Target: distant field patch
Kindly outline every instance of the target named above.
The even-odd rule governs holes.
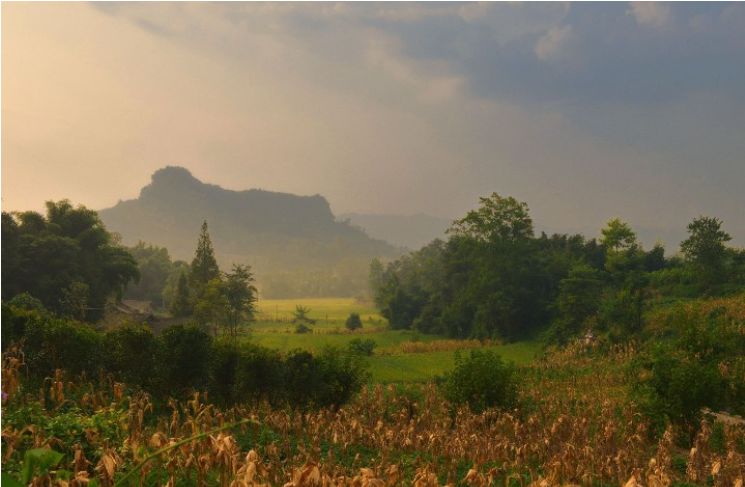
[[[335,328],[344,329],[344,324],[350,313],[359,313],[364,328],[374,328],[387,327],[387,322],[377,311],[372,302],[364,302],[351,298],[299,298],[295,299],[270,299],[260,300],[258,304],[257,322],[251,326],[256,330],[265,329],[278,329],[285,330],[292,327],[293,313],[298,305],[311,309],[308,316],[316,321],[315,328],[319,330],[334,330]]]
[[[377,311],[372,303],[359,301],[351,298],[302,298],[294,299],[260,300],[256,323],[252,323],[242,339],[263,346],[285,352],[295,349],[302,349],[317,352],[328,346],[346,348],[354,338],[371,339],[376,345],[373,356],[368,358],[373,382],[385,383],[398,382],[423,382],[445,373],[453,368],[455,351],[466,354],[469,349],[483,348],[497,351],[506,360],[520,365],[532,362],[540,346],[532,341],[503,345],[492,342],[482,343],[476,340],[453,340],[440,336],[423,334],[408,330],[390,330],[386,321]],[[296,334],[293,313],[298,305],[311,309],[308,316],[316,322],[311,325],[312,333]],[[359,313],[364,327],[354,332],[346,331],[345,322],[350,313]]]
[[[282,330],[273,332],[263,329],[249,334],[245,339],[262,346],[277,349],[283,352],[298,348],[313,351],[319,351],[326,346],[335,346],[346,348],[349,342],[356,338],[371,339],[375,341],[377,348],[392,348],[413,340],[431,341],[436,340],[437,336],[422,335],[406,330],[381,330],[374,333],[347,333],[316,333],[298,334]]]
[[[388,383],[395,382],[423,382],[444,374],[453,368],[455,352],[451,351],[435,351],[437,352],[414,353],[394,355],[377,355],[370,358],[370,371],[374,382]],[[485,348],[496,351],[506,362],[513,362],[517,365],[523,365],[531,363],[540,349],[540,344],[533,342],[519,342]],[[463,350],[459,353],[467,354],[469,350]]]

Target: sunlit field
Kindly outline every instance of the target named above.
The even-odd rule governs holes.
[[[284,331],[293,329],[292,318],[297,305],[303,306],[310,309],[308,316],[316,322],[313,328],[319,331],[324,330],[344,329],[344,324],[350,313],[358,313],[365,326],[385,327],[386,323],[376,310],[372,302],[362,302],[352,298],[299,298],[297,299],[261,299],[258,304],[257,321],[251,327],[256,330],[266,329],[275,330],[280,329]]]
[[[386,320],[377,312],[372,303],[345,298],[311,298],[301,299],[260,300],[256,323],[252,323],[242,336],[243,340],[283,352],[300,349],[317,352],[328,346],[344,348],[354,339],[374,340],[376,346],[373,355],[368,358],[372,380],[383,383],[404,382],[423,382],[444,374],[453,367],[456,351],[467,353],[468,348],[482,347],[478,342],[449,340],[441,336],[421,334],[410,330],[390,330]],[[482,346],[497,351],[505,360],[521,365],[530,363],[539,349],[538,345],[531,342],[504,345],[489,343]],[[316,322],[310,326],[312,333],[295,333],[293,313],[298,305],[310,308],[308,316]],[[351,332],[346,329],[345,322],[350,313],[359,313],[363,324],[362,329]]]

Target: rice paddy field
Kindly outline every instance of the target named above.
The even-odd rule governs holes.
[[[373,382],[382,383],[407,382],[425,382],[450,370],[453,366],[456,352],[465,353],[472,348],[485,348],[497,351],[505,360],[521,365],[530,363],[538,353],[539,345],[532,342],[505,344],[453,340],[438,336],[421,334],[407,330],[391,330],[372,304],[349,298],[312,298],[304,299],[260,300],[257,319],[243,335],[244,340],[284,352],[294,349],[303,349],[316,352],[327,346],[345,347],[356,338],[373,340],[376,345],[373,355],[368,359]],[[297,305],[310,309],[308,316],[316,322],[310,326],[312,333],[295,333],[295,324],[292,320]],[[363,329],[351,332],[346,329],[345,322],[350,313],[359,313],[363,324]]]

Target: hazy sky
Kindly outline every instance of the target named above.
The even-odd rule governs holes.
[[[39,209],[45,200],[65,198],[97,209],[134,197],[158,167],[182,164],[200,179],[234,189],[256,188],[327,196],[335,212],[417,213],[456,217],[475,205],[478,197],[496,191],[528,202],[537,225],[555,230],[580,230],[594,236],[608,218],[621,215],[649,239],[662,238],[673,248],[693,215],[720,216],[737,244],[745,244],[745,4],[440,4],[249,4],[227,3],[34,4],[2,3],[2,194],[4,210]]]

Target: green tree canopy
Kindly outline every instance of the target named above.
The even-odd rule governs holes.
[[[151,301],[154,305],[161,305],[163,301],[163,292],[172,269],[172,262],[167,248],[150,245],[140,241],[133,247],[127,249],[137,262],[140,278],[138,282],[128,285],[124,296],[131,299]]]
[[[199,291],[206,287],[209,282],[220,277],[220,271],[215,256],[208,229],[207,221],[204,221],[202,225],[198,243],[194,258],[191,264],[190,275],[190,280],[191,284],[195,290]]]
[[[722,221],[712,217],[701,216],[693,220],[688,226],[689,238],[681,243],[681,249],[687,260],[695,266],[700,273],[703,285],[708,287],[724,279],[722,273],[723,263],[726,253],[725,243],[731,240],[731,236],[721,229]]]
[[[496,193],[492,193],[489,197],[481,197],[479,209],[469,211],[465,217],[455,222],[448,232],[482,241],[500,240],[516,240],[528,238],[533,236],[533,223],[530,217],[527,204],[519,201],[512,197],[503,197]]]
[[[73,315],[93,322],[102,316],[107,299],[113,296],[119,297],[128,283],[139,278],[137,264],[131,254],[117,244],[98,217],[97,213],[82,206],[74,207],[66,200],[55,202],[46,202],[46,216],[35,212],[3,213],[2,218],[3,263],[2,270],[3,277],[2,298],[7,299],[25,291],[38,299],[50,310]]]
[[[226,316],[226,326],[230,336],[234,339],[236,338],[238,326],[244,322],[253,320],[256,311],[257,295],[257,290],[253,283],[255,280],[249,266],[241,265],[234,265],[231,273],[226,274],[225,281],[223,289],[225,294]]]
[[[602,235],[600,242],[609,252],[621,252],[635,249],[638,245],[636,235],[627,223],[617,218],[613,218],[607,222],[606,227],[600,231]]]

